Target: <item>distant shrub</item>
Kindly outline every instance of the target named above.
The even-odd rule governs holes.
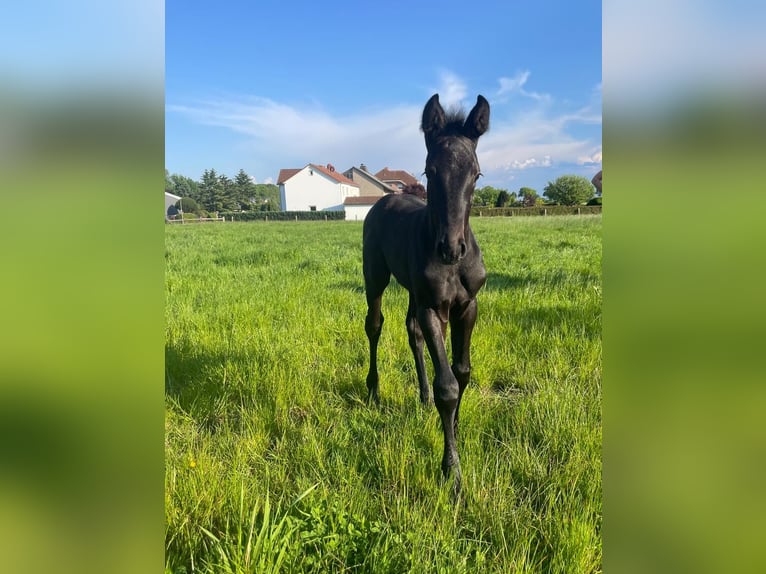
[[[185,214],[189,213],[193,213],[199,215],[201,208],[199,204],[191,197],[183,197],[175,203],[175,207],[181,209]]]
[[[578,214],[600,214],[602,209],[600,205],[586,206],[574,206],[548,205],[546,206],[524,207],[509,207],[497,208],[477,207],[471,208],[471,217],[515,216],[569,215]]]
[[[602,197],[593,197],[593,198],[589,200],[586,204],[586,205],[590,206],[594,205],[601,206],[602,204]]]
[[[312,221],[335,220],[345,220],[345,211],[281,211],[275,212],[249,211],[247,212],[222,212],[218,215],[224,217],[228,220],[241,221],[287,221],[291,220]]]

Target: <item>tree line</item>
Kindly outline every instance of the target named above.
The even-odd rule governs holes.
[[[505,189],[486,186],[475,190],[472,205],[476,207],[531,207],[544,204],[575,205],[580,205],[595,199],[596,191],[591,182],[585,177],[573,175],[559,176],[554,182],[549,182],[544,189],[543,197],[539,196],[536,190],[529,187],[522,187],[516,192],[509,192]]]
[[[219,173],[214,169],[205,170],[199,182],[181,174],[171,174],[165,169],[165,191],[181,197],[178,207],[185,213],[193,213],[204,216],[210,213],[225,211],[280,211],[279,187],[273,184],[256,184],[250,176],[241,168],[234,179]]]
[[[165,170],[165,190],[182,198],[177,206],[185,213],[193,213],[204,216],[210,213],[226,211],[281,211],[279,187],[273,184],[256,184],[244,170],[240,169],[234,180],[212,169],[204,170],[199,182],[181,174],[171,174]],[[522,187],[516,192],[510,192],[506,189],[485,186],[475,190],[472,205],[476,207],[531,207],[544,204],[579,205],[594,200],[596,192],[591,182],[585,177],[573,175],[564,175],[547,184],[541,197],[536,190],[529,187]],[[425,199],[425,188],[418,183],[418,189],[406,190]]]

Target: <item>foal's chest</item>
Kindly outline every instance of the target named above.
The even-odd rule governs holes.
[[[437,308],[445,306],[450,307],[467,303],[474,298],[484,282],[485,274],[483,266],[479,260],[478,264],[467,268],[461,265],[451,266],[435,263],[426,266],[416,288],[419,301],[427,306]]]

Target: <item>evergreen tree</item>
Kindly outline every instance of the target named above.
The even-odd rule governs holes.
[[[219,176],[222,198],[222,208],[216,211],[231,211],[240,209],[240,204],[235,183],[225,175],[223,173]]]
[[[249,175],[241,168],[234,180],[234,184],[236,189],[236,196],[242,210],[248,210],[253,208],[253,203],[256,199],[256,192],[255,185]]]
[[[495,202],[495,207],[504,207],[511,202],[511,195],[505,189],[501,189],[498,194],[497,198]]]
[[[200,188],[201,188],[201,200],[202,204],[207,211],[214,212],[223,210],[225,201],[222,183],[214,168],[203,172]]]

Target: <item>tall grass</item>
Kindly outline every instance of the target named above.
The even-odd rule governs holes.
[[[455,504],[440,476],[442,436],[436,410],[419,407],[415,370],[404,327],[407,293],[393,281],[382,300],[385,323],[379,347],[381,407],[365,405],[368,349],[363,327],[366,309],[361,272],[361,224],[348,222],[271,222],[169,227],[166,232],[166,568],[167,572],[597,572],[601,570],[601,216],[538,218],[476,218],[471,222],[484,253],[489,280],[479,296],[479,314],[472,345],[473,380],[462,400],[460,446],[464,496]]]

